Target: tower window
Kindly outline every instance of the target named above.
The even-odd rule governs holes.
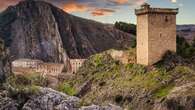
[[[160,33],[160,39],[162,37],[162,33]]]
[[[168,22],[168,16],[165,16],[165,22]]]

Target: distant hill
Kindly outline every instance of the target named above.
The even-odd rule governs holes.
[[[192,42],[195,38],[195,25],[177,25],[177,35],[181,36],[179,37],[184,37],[189,43],[193,43]]]
[[[1,13],[0,14],[0,37],[4,40],[7,47],[9,47],[12,59],[23,58],[31,58],[40,59],[45,61],[58,62],[63,62],[63,59],[68,57],[73,58],[85,58],[93,54],[101,52],[112,48],[115,49],[124,49],[129,47],[134,36],[130,34],[120,31],[114,28],[98,22],[77,17],[69,14],[47,2],[30,0],[28,2],[27,0],[19,3],[18,5],[10,7]]]

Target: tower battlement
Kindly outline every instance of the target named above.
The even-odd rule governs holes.
[[[177,8],[174,9],[170,8],[151,8],[149,4],[145,3],[140,7],[142,8],[138,9],[135,9],[135,14],[138,15],[147,14],[151,13],[155,13],[164,14],[162,13],[167,14],[177,14],[179,9]]]

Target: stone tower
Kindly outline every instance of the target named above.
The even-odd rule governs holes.
[[[146,3],[142,5],[140,9],[136,9],[135,12],[135,13],[137,16],[137,63],[140,64],[147,65],[151,65],[159,61],[166,52],[166,51],[170,50],[171,51],[176,52],[176,14],[178,13],[178,9],[160,8],[151,8],[149,4]]]

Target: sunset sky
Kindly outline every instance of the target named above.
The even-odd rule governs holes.
[[[113,23],[116,21],[122,21],[134,23],[136,22],[136,17],[134,14],[134,9],[138,7],[143,3],[145,2],[149,3],[154,7],[161,7],[176,8],[180,8],[177,21],[177,24],[195,24],[195,12],[192,11],[195,11],[195,0],[45,0],[57,6],[65,11],[74,15],[89,19],[91,19],[105,23]],[[14,5],[20,1],[22,0],[0,0],[0,11],[3,11],[6,7],[10,5]]]

